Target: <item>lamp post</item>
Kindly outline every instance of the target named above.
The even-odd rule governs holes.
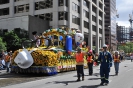
[[[110,52],[111,50],[111,28],[112,27],[108,26],[109,32],[109,42]]]
[[[118,28],[118,24],[117,22],[116,32],[116,36],[117,46],[117,50],[119,50],[119,46],[120,44],[119,39],[121,36],[121,31],[119,26]],[[119,33],[119,37],[118,35]]]

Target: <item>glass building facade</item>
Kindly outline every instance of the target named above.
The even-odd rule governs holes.
[[[105,4],[105,9],[104,7],[105,13],[105,43],[108,45],[110,50],[116,50],[117,48],[117,44],[116,40],[117,42],[116,38],[117,40],[116,31],[116,0],[104,0]]]

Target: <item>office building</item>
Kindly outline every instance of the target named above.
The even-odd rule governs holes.
[[[49,28],[55,28],[66,27],[76,29],[80,29],[83,34],[84,34],[85,38],[85,40],[90,47],[91,50],[93,46],[96,46],[96,52],[98,52],[100,47],[105,43],[104,32],[104,0],[0,0],[0,20],[4,20],[3,21],[0,21],[1,30],[2,28],[10,30],[9,27],[10,29],[9,25],[5,27],[5,25],[1,25],[3,22],[5,20],[2,19],[9,19],[10,17],[10,21],[8,20],[5,21],[9,24],[16,21],[11,21],[11,19],[18,17],[27,16],[29,15],[37,17],[41,19],[46,20],[49,22]],[[24,26],[19,26],[22,27]],[[15,26],[14,27],[15,29]]]
[[[116,34],[116,0],[104,0],[105,6],[104,11],[105,9],[105,43],[110,47],[108,48],[112,51],[117,49]]]
[[[117,38],[118,44],[122,44],[130,41],[131,37],[130,39],[130,28],[123,26],[118,26],[117,24]]]

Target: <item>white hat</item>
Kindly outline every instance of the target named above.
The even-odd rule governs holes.
[[[119,51],[114,51],[117,52],[119,55]]]
[[[107,45],[105,44],[102,46],[107,48]]]
[[[29,50],[23,49],[23,51],[19,52],[17,56],[15,57],[14,62],[21,68],[25,69],[30,67],[33,63],[33,59],[31,55],[28,51]]]
[[[82,32],[80,30],[76,30],[76,32]]]

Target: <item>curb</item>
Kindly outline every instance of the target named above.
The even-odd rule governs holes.
[[[0,70],[0,75],[8,74],[10,74],[5,71],[7,70]]]

